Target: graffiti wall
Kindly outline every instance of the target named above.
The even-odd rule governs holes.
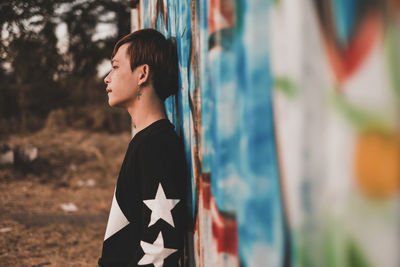
[[[178,97],[167,99],[168,114],[184,141],[190,173],[193,222],[193,254],[190,260],[194,266],[265,266],[336,267],[400,266],[400,115],[400,2],[396,0],[304,0],[300,1],[280,0],[177,0],[147,0],[139,3],[140,28],[155,27],[167,36],[176,38],[180,72],[180,88]]]

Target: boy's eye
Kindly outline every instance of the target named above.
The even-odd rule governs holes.
[[[117,66],[112,66],[113,69],[117,69],[119,67]]]

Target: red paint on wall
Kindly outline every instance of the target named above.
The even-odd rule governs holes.
[[[234,27],[235,23],[234,5],[232,0],[210,0],[208,19],[208,29],[209,35],[216,31],[226,28],[230,28]]]
[[[343,48],[338,47],[335,41],[329,36],[325,36],[325,42],[324,42],[328,57],[330,63],[336,78],[337,83],[340,85],[355,73],[366,59],[380,35],[382,25],[381,18],[378,13],[371,13],[364,19],[362,24],[360,24],[359,29],[352,38],[347,47]]]
[[[234,216],[226,213],[221,212],[218,208],[214,198],[211,191],[210,180],[210,175],[208,174],[201,175],[200,184],[199,200],[201,201],[200,206],[210,214],[211,214],[212,237],[217,249],[217,253],[223,253],[230,254],[233,256],[238,256],[238,230],[237,223]],[[197,244],[200,246],[202,244]]]
[[[231,216],[221,214],[221,213],[215,203],[214,198],[211,205],[212,223],[212,229],[213,239],[215,240],[217,247],[217,253],[225,253],[233,255],[238,255],[238,233],[237,224],[235,218]]]

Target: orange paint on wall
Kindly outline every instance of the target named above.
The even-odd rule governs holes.
[[[365,132],[358,137],[355,149],[355,171],[356,181],[359,188],[365,195],[375,198],[386,198],[391,197],[399,193],[400,185],[400,135],[386,135],[376,132]]]

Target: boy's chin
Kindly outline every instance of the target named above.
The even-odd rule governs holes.
[[[117,102],[112,100],[113,99],[109,99],[108,102],[109,106],[112,107],[117,107],[118,103]]]
[[[109,100],[108,102],[109,106],[115,108],[113,107],[118,108],[124,108],[124,105],[123,107],[122,103],[115,101]]]

